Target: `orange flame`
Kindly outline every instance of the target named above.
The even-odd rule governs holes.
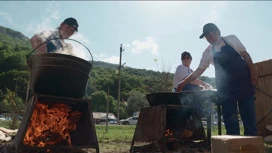
[[[173,136],[173,132],[169,129],[168,128],[165,132],[165,137],[168,137],[171,136],[169,137]]]
[[[167,137],[169,141],[170,140],[174,140],[175,138],[173,136],[173,131],[172,133],[171,129],[166,129],[165,133],[165,137]]]
[[[38,101],[37,102],[35,108],[34,108],[32,116],[28,127],[24,138],[24,144],[26,145],[42,147],[49,145],[63,144],[64,143],[69,145],[69,146],[73,145],[71,143],[70,132],[76,129],[76,124],[80,117],[81,113],[82,112],[76,111],[71,111],[68,105],[66,104],[51,103],[49,104],[43,104]]]

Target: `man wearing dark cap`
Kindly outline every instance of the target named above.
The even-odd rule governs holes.
[[[46,41],[47,42],[37,48],[38,53],[46,53],[61,52],[64,48],[67,49],[71,49],[72,47],[71,45],[64,42],[64,39],[71,37],[74,33],[78,31],[78,28],[79,26],[76,19],[75,19],[71,17],[65,19],[56,30],[52,31],[44,31],[38,34],[35,34],[31,39],[31,44],[33,48],[35,48],[41,44]]]
[[[226,132],[227,135],[240,135],[239,121],[238,118],[237,101],[238,105],[240,114],[244,127],[244,135],[249,135],[253,136],[257,135],[256,118],[255,112],[254,95],[255,91],[253,86],[257,84],[257,77],[254,71],[253,66],[252,60],[246,49],[240,41],[235,35],[230,35],[222,37],[219,29],[214,23],[209,23],[203,26],[203,32],[200,37],[201,38],[205,37],[210,44],[203,53],[199,66],[192,74],[180,83],[177,88],[177,91],[181,91],[185,85],[198,77],[206,70],[210,64],[214,65],[215,69],[216,84],[218,96],[218,100],[222,103],[222,107],[224,122],[225,122]]]
[[[185,51],[181,54],[181,58],[182,64],[181,64],[177,67],[174,75],[173,88],[173,92],[175,92],[179,83],[191,74],[194,71],[190,68],[191,60],[192,62],[192,57],[190,53],[186,51]],[[182,90],[199,90],[203,88],[212,88],[209,84],[202,81],[198,79],[196,79],[186,85]]]

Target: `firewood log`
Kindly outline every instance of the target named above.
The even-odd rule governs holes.
[[[6,135],[7,134],[2,131],[0,131],[0,142],[7,142],[11,140],[11,137]]]
[[[17,128],[16,130],[7,129],[7,128],[0,127],[0,131],[4,132],[5,133],[13,133],[17,132]]]

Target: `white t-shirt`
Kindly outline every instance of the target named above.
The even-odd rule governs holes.
[[[203,53],[202,56],[200,63],[198,68],[203,69],[204,69],[208,68],[210,64],[214,65],[213,57],[212,44],[210,44]],[[235,35],[227,35],[229,36],[222,37],[226,42],[227,43],[232,47],[233,47],[235,51],[236,51],[241,55],[240,53],[244,51],[246,51],[246,49],[242,43],[240,41]],[[214,46],[215,53],[221,51],[221,47],[225,46],[226,44],[225,45],[224,41],[220,41],[222,42],[218,45]]]
[[[188,67],[185,66],[181,64],[182,65],[180,65],[177,67],[174,75],[174,79],[173,84],[174,88],[178,88],[177,87],[179,83],[193,72],[193,70]]]

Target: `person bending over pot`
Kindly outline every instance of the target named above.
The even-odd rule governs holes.
[[[214,23],[208,23],[203,26],[203,32],[200,37],[201,38],[205,37],[210,44],[202,54],[202,58],[200,62],[199,67],[185,79],[178,84],[177,91],[181,91],[188,83],[194,80],[202,74],[210,64],[213,64],[215,68],[216,85],[218,97],[218,100],[222,103],[222,107],[223,117],[226,129],[226,135],[240,135],[240,132],[238,116],[238,111],[237,106],[238,106],[241,118],[243,122],[244,130],[244,135],[248,135],[253,136],[257,135],[256,117],[255,108],[254,97],[255,91],[254,87],[257,83],[257,76],[254,71],[252,59],[246,49],[240,41],[235,35],[221,36],[221,33],[219,29]]]
[[[66,50],[72,49],[72,45],[64,42],[64,38],[65,39],[70,37],[78,31],[78,25],[79,27],[77,20],[71,17],[69,17],[64,20],[56,30],[50,31],[44,31],[40,33],[34,35],[30,40],[33,49],[37,47],[37,53],[52,53],[57,52],[61,50],[68,49]],[[42,45],[40,44],[45,43]]]

